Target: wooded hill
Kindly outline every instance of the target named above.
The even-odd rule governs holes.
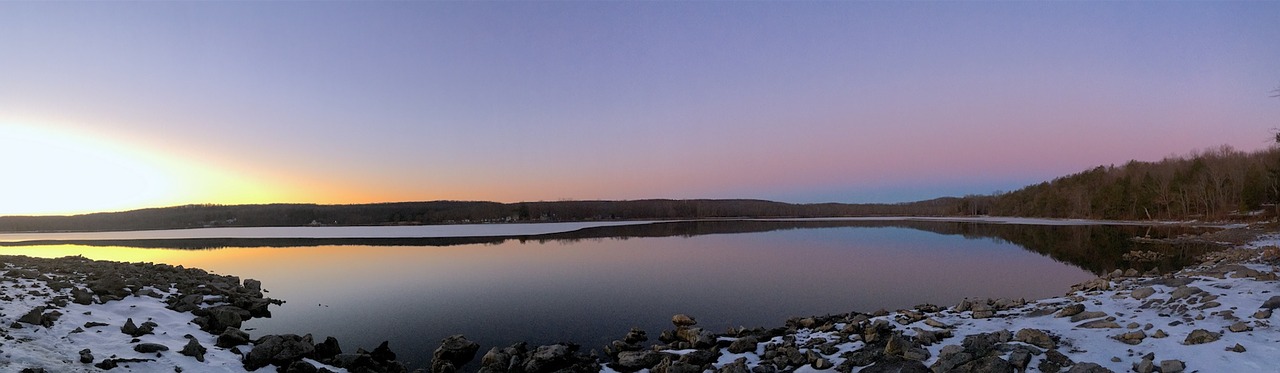
[[[935,216],[954,213],[957,198],[943,198],[934,200],[897,204],[795,204],[758,200],[667,200],[522,202],[514,203],[447,201],[390,203],[347,205],[286,204],[246,205],[194,205],[69,216],[14,216],[0,217],[0,232],[137,230],[212,227],[291,226],[314,225],[397,225],[470,223],[685,219],[752,217],[773,218],[802,218],[856,216]]]
[[[1261,218],[1260,214],[1270,214],[1280,197],[1280,148],[1273,147],[1253,152],[1242,152],[1227,146],[1153,162],[1131,161],[1120,166],[1102,166],[1010,192],[986,196],[967,196],[961,199],[957,212],[963,214],[1007,216],[1127,220],[1212,220]]]

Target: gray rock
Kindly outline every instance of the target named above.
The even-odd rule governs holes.
[[[639,351],[624,351],[619,353],[617,359],[617,364],[626,370],[631,371],[650,368],[661,362],[662,358],[661,354],[652,350],[643,350]]]
[[[384,363],[396,360],[397,355],[389,348],[389,341],[384,341],[369,354],[375,362]],[[472,356],[474,357],[474,352],[472,352]],[[459,363],[458,367],[461,367]],[[478,345],[476,347],[478,350]]]
[[[1154,372],[1155,368],[1154,363],[1149,359],[1145,359],[1140,362],[1133,365],[1133,370],[1138,373],[1150,373]]]
[[[79,360],[81,363],[88,364],[94,362],[94,357],[90,349],[84,349],[79,352]]]
[[[241,345],[248,344],[250,335],[238,329],[239,328],[228,327],[218,336],[215,342],[215,347],[225,348],[229,348]]]
[[[261,287],[261,281],[253,279],[244,279],[243,285],[246,289],[257,292],[261,292],[262,288]]]
[[[1226,351],[1228,351],[1240,353],[1246,352],[1246,348],[1240,344],[1238,343],[1234,345],[1234,346],[1226,348]]]
[[[246,369],[253,370],[269,365],[286,366],[299,359],[313,356],[315,346],[310,334],[301,337],[293,334],[269,335],[259,338],[250,352],[242,359]]]
[[[1160,369],[1161,373],[1180,373],[1184,371],[1185,365],[1182,361],[1178,360],[1163,360],[1160,364]]]
[[[1280,308],[1280,296],[1272,296],[1261,305],[1260,308],[1271,310],[1276,308]]]
[[[1237,322],[1229,326],[1229,331],[1238,333],[1252,330],[1254,329],[1244,322]]]
[[[1143,287],[1135,289],[1131,292],[1130,296],[1135,299],[1140,300],[1144,299],[1154,294],[1155,292],[1154,288],[1147,286],[1148,287]]]
[[[1170,293],[1170,297],[1169,301],[1187,298],[1193,295],[1203,292],[1199,287],[1183,285],[1178,287]]]
[[[78,287],[71,290],[72,302],[83,305],[89,305],[94,302],[93,293],[89,291]]]
[[[163,351],[167,351],[170,349],[166,346],[161,344],[153,343],[141,343],[134,346],[134,351],[142,353],[151,353]]]
[[[460,368],[474,358],[479,348],[478,344],[465,338],[466,337],[460,334],[450,336],[443,339],[440,346],[433,353],[432,372],[439,373],[444,368],[443,363],[447,362],[452,366],[456,368]]]
[[[190,338],[188,342],[179,353],[182,355],[193,357],[200,362],[204,362],[207,349],[203,346],[194,338]]]
[[[731,343],[726,349],[731,353],[739,353],[752,352],[756,351],[758,344],[758,340],[753,336],[747,336],[745,337],[739,338]]]
[[[908,360],[898,360],[894,361],[879,361],[860,370],[861,373],[932,373],[932,371],[920,361]]]
[[[201,329],[211,333],[222,333],[227,327],[240,328],[243,321],[249,313],[245,310],[232,306],[221,306],[209,309],[207,328]]]
[[[316,360],[325,360],[341,354],[342,352],[341,348],[336,338],[329,336],[323,342],[316,344],[314,354]],[[232,328],[227,330],[233,330]],[[233,329],[237,331],[239,329]]]
[[[1068,373],[1113,373],[1115,372],[1102,366],[1098,364],[1089,362],[1075,364],[1072,368],[1068,370]]]

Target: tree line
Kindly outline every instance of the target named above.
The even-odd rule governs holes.
[[[685,200],[655,199],[619,201],[567,201],[504,203],[471,201],[439,201],[338,205],[297,204],[227,205],[205,204],[67,216],[0,216],[0,232],[149,230],[212,227],[239,227],[333,225],[357,226],[521,222],[570,222],[574,221],[739,218],[749,217],[770,218],[803,218],[869,216],[938,216],[952,213],[957,198],[942,198],[933,200],[893,204],[843,204],[839,203],[795,204],[761,200],[734,199],[730,200],[707,199]]]
[[[1280,199],[1280,148],[1273,147],[1252,152],[1244,152],[1226,145],[1182,156],[1172,156],[1156,162],[1130,161],[1120,166],[1100,166],[1078,173],[1022,188],[1014,192],[962,197],[956,208],[956,214],[1123,220],[1256,219],[1273,210]]]

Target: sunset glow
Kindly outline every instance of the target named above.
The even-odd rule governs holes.
[[[291,202],[330,203],[443,200],[539,201],[568,199],[755,198],[794,202],[900,202],[1013,189],[1102,165],[1161,158],[1225,144],[1245,151],[1265,148],[1280,115],[1280,99],[1269,97],[1280,84],[1280,28],[1274,27],[1280,3],[1123,3],[639,2],[403,3],[289,2],[77,3],[9,2],[0,4],[0,45],[7,54],[0,75],[0,214],[65,214],[177,205]]]

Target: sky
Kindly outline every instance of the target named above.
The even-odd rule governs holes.
[[[351,203],[442,200],[529,201],[668,198],[755,198],[791,202],[900,202],[1010,190],[1094,167],[1133,160],[1151,161],[1226,144],[1245,151],[1265,148],[1280,120],[1280,54],[1280,2],[678,2],[341,2],[70,2],[0,2],[0,215],[68,214],[202,203]]]

